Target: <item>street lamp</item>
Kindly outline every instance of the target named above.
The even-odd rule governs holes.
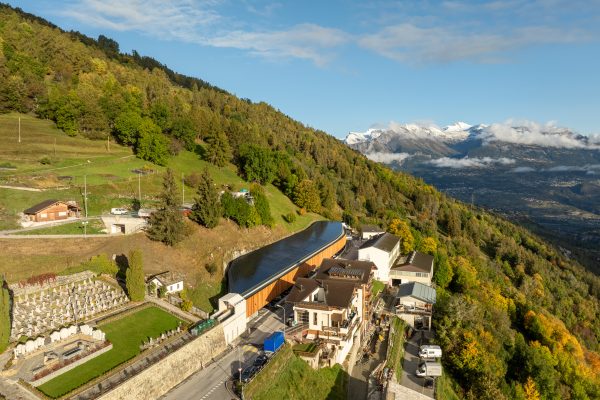
[[[283,321],[282,319],[283,327],[283,334],[284,344],[285,342],[285,307],[284,307],[280,305],[275,305],[278,307],[282,309],[283,311]]]

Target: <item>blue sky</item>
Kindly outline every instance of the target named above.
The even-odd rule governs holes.
[[[176,71],[203,79],[241,97],[268,102],[285,113],[311,126],[342,138],[350,131],[362,131],[374,126],[387,126],[391,121],[433,123],[443,126],[461,120],[472,124],[524,120],[543,122],[554,121],[584,134],[600,133],[600,0],[416,1],[314,1],[146,0],[59,0],[9,1],[10,4],[43,17],[67,30],[76,30],[93,37],[103,34],[118,41],[123,51],[137,50],[140,54],[152,56]]]

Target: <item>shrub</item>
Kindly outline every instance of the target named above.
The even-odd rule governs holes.
[[[191,311],[193,304],[191,300],[187,299],[181,302],[180,307],[182,310],[187,312]]]
[[[44,156],[38,161],[43,165],[49,165],[53,162],[52,161],[49,156]]]
[[[292,212],[291,212],[284,215],[283,214],[283,218],[286,222],[291,223],[295,222],[296,220],[296,213]]]
[[[217,272],[218,268],[215,262],[213,262],[205,264],[205,268],[208,273],[212,276],[213,275]]]

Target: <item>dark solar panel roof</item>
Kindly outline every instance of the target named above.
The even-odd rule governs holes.
[[[344,235],[341,222],[317,221],[306,229],[291,236],[239,257],[231,262],[227,272],[229,292],[239,293],[245,298],[284,275],[297,265],[337,240]]]

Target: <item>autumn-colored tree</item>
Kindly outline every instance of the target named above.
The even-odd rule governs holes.
[[[319,191],[313,181],[306,179],[297,184],[294,190],[294,202],[300,207],[305,209],[309,212],[319,212],[321,207]]]
[[[408,224],[404,221],[398,218],[394,218],[390,223],[387,230],[388,232],[400,237],[401,242],[400,247],[402,253],[408,253],[414,249],[414,244],[415,240],[413,235]]]
[[[424,253],[430,254],[432,255],[436,252],[437,248],[437,244],[436,240],[432,237],[424,237],[419,244],[419,246],[418,250]]]
[[[523,387],[525,395],[525,399],[528,400],[540,400],[540,395],[538,391],[534,380],[529,375],[526,382]]]

